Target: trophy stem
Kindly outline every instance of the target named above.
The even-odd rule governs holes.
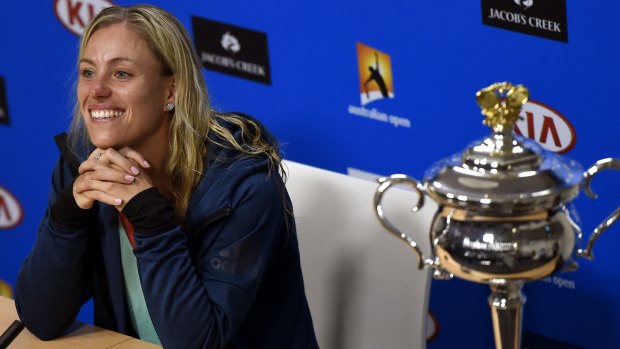
[[[523,307],[526,301],[526,298],[521,291],[522,286],[522,282],[503,282],[500,284],[490,284],[492,292],[488,300],[491,310],[496,349],[520,349],[521,341],[521,331]]]

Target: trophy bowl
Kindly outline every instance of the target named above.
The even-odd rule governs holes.
[[[414,250],[418,257],[418,268],[432,270],[434,279],[449,279],[455,276],[465,280],[488,284],[492,290],[489,298],[496,349],[520,349],[522,314],[525,297],[521,291],[523,283],[544,278],[559,271],[573,271],[577,269],[576,257],[592,258],[592,248],[598,237],[620,217],[620,206],[593,231],[585,249],[581,249],[582,230],[576,222],[577,215],[571,203],[582,189],[591,197],[596,197],[590,188],[591,180],[604,169],[620,170],[620,159],[606,158],[598,161],[586,171],[575,161],[545,150],[534,141],[514,134],[513,129],[522,107],[528,100],[529,91],[526,87],[503,82],[496,83],[477,92],[476,99],[485,117],[484,121],[493,131],[490,136],[474,142],[463,151],[433,164],[426,172],[421,182],[404,174],[396,174],[378,179],[379,184],[373,202],[376,215],[384,227]],[[384,193],[395,184],[411,185],[420,196],[412,211],[417,211],[428,197],[439,205],[432,222],[429,234],[434,255],[426,259],[415,241],[388,220],[381,203]]]

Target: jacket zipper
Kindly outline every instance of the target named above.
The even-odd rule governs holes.
[[[206,218],[204,222],[193,231],[195,232],[191,235],[191,239],[197,235],[206,227],[214,222],[223,218],[229,215],[232,211],[231,207],[227,206],[215,212]]]

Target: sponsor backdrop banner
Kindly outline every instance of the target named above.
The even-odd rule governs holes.
[[[215,108],[227,111],[242,111],[260,118],[282,141],[286,158],[330,170],[359,175],[405,173],[421,180],[426,168],[439,159],[460,151],[468,144],[489,134],[475,101],[474,92],[495,82],[505,81],[530,87],[531,99],[522,112],[517,132],[540,142],[545,147],[589,166],[602,157],[620,157],[618,111],[615,102],[620,70],[615,67],[620,60],[620,27],[616,25],[620,3],[553,0],[424,1],[346,2],[319,0],[310,2],[252,1],[158,1],[150,3],[166,8],[183,21],[195,41]],[[59,155],[52,136],[65,130],[70,120],[79,33],[96,13],[114,2],[102,0],[47,0],[32,4],[26,1],[0,2],[0,101],[0,294],[11,297],[19,266],[35,240],[38,223],[45,211],[51,171]],[[560,274],[525,285],[524,348],[620,348],[620,297],[620,274],[617,247],[620,243],[620,226],[615,226],[599,239],[594,261],[579,260],[579,271]],[[432,282],[428,348],[493,348],[487,286],[457,280]],[[581,194],[574,202],[587,236],[618,204],[618,172],[609,171],[597,177],[593,189],[601,195],[595,201]],[[92,312],[87,306],[79,318],[90,322]],[[114,0],[117,4],[128,5],[139,2]]]

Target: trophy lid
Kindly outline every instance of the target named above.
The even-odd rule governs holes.
[[[513,128],[523,105],[527,102],[529,93],[526,87],[503,82],[494,84],[477,92],[476,97],[486,119],[482,122],[492,128],[493,135],[473,143],[463,152],[439,161],[426,171],[424,180],[428,195],[440,203],[448,206],[479,211],[486,215],[507,214],[515,214],[519,215],[537,211],[546,210],[573,199],[578,194],[583,172],[581,165],[575,161],[560,156],[544,149],[534,141],[514,134]]]

